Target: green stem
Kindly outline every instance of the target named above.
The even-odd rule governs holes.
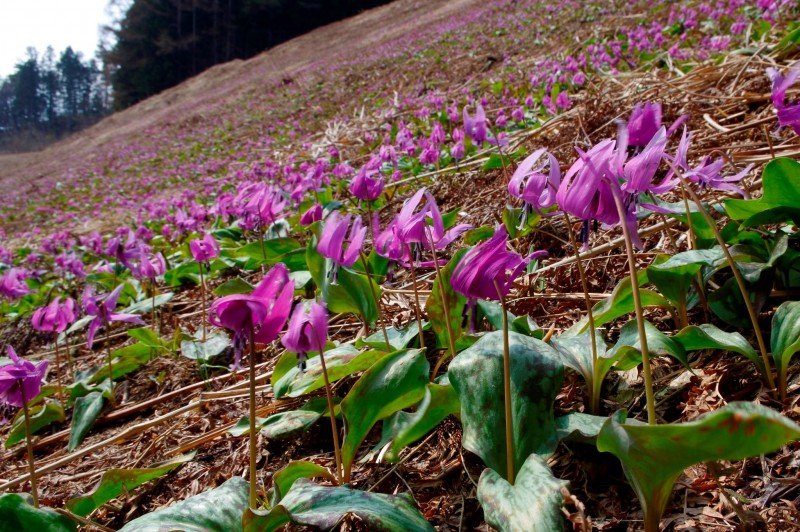
[[[254,332],[251,327],[249,334],[249,345],[250,349],[249,364],[249,466],[249,506],[253,509],[257,509],[257,476],[256,472],[257,458],[256,408],[255,385],[255,349]]]
[[[496,280],[494,283],[501,301],[503,324],[503,375],[504,397],[506,449],[507,475],[508,482],[513,485],[515,478],[515,459],[512,403],[511,386],[511,374],[509,340],[509,332],[506,299]]]
[[[71,378],[74,383],[75,379],[75,373],[73,359],[72,361],[70,350],[71,352],[71,347],[69,342],[68,335],[65,330],[65,344],[67,360]],[[58,332],[56,335],[56,343],[58,343]]]
[[[643,311],[639,289],[638,278],[631,236],[626,221],[626,215],[624,206],[618,192],[612,186],[612,193],[617,209],[624,237],[629,266],[629,272],[633,297],[642,358],[645,387],[647,415],[649,425],[656,425],[655,401],[653,389],[653,381],[646,335]]]
[[[703,206],[697,194],[686,184],[682,175],[678,174],[682,187],[691,197],[702,213],[707,223],[714,233],[717,241],[722,250],[731,269],[740,290],[755,333],[765,370],[765,377],[771,390],[775,390],[776,386],[772,375],[768,352],[758,321],[758,317],[752,304],[743,278],[728,248],[717,227],[715,222]],[[780,397],[784,402],[786,399],[786,387],[781,383],[780,391]]]
[[[568,231],[569,238],[573,247],[579,274],[581,280],[582,286],[589,324],[591,343],[592,357],[592,367],[591,380],[586,383],[588,388],[590,400],[590,413],[596,415],[599,413],[601,383],[595,383],[595,377],[598,373],[597,368],[598,361],[597,344],[595,334],[595,323],[593,315],[591,299],[589,295],[588,282],[581,257],[580,252],[569,215],[565,212],[564,214]]]
[[[201,261],[199,264],[201,292],[201,298],[202,320],[201,319],[202,327],[202,342],[205,344],[207,340],[207,327],[206,322],[207,318],[206,313],[206,302],[205,283],[203,269],[203,264]]]
[[[156,293],[155,280],[154,277],[151,281],[151,320],[153,331],[157,336],[160,332],[160,327],[157,328],[156,323],[156,310],[155,299]]]
[[[376,307],[378,318],[383,334],[387,351],[388,352],[393,352],[389,339],[380,305],[380,302],[374,287],[373,284],[367,257],[363,252],[360,252],[366,275],[367,275],[367,279]],[[365,324],[369,324],[368,323],[365,316]]]
[[[455,340],[451,323],[449,307],[447,300],[442,272],[439,264],[434,242],[429,227],[425,227],[430,241],[434,265],[437,275],[437,281],[439,285],[441,302],[445,316],[445,322],[448,335],[449,353],[449,357],[455,357],[456,351]],[[447,355],[442,355],[435,365],[430,379],[434,379],[445,359],[448,358]]]
[[[56,372],[58,393],[60,400],[63,401],[64,399],[64,392],[62,384],[61,375],[61,363],[60,350],[58,344],[58,338],[56,333],[55,349],[56,361]]]
[[[410,247],[407,243],[406,248],[409,258],[410,270],[411,274],[416,305],[414,309],[419,331],[419,338],[420,348],[425,349],[423,330],[423,326],[420,312],[421,306],[417,285],[416,270],[410,248]]]
[[[24,419],[28,459],[29,473],[31,485],[31,491],[34,507],[38,508],[39,505],[35,466],[29,416],[29,411],[24,388],[21,381],[17,381],[20,388]]]
[[[340,446],[334,406],[333,397],[326,366],[324,358],[324,346],[320,342],[319,349],[319,356],[325,384],[325,388],[330,417],[334,447],[334,451],[336,466],[336,476],[340,484],[350,482],[351,471],[349,467],[347,471],[343,470]]]

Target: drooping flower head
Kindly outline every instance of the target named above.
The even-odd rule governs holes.
[[[29,361],[21,359],[9,344],[7,348],[7,355],[13,363],[0,366],[0,402],[19,408],[38,395],[41,389],[41,382],[46,375],[48,364],[47,360],[43,360],[36,365]]]
[[[306,211],[301,217],[299,221],[301,225],[306,226],[310,225],[315,222],[321,220],[323,216],[323,209],[321,204],[316,203]]]
[[[463,110],[463,124],[465,133],[470,137],[477,146],[481,146],[488,136],[488,129],[485,111],[480,103],[475,103],[475,115],[470,117],[466,105]]]
[[[397,219],[397,225],[399,237],[406,245],[415,244],[428,251],[444,249],[464,232],[472,228],[470,224],[460,224],[448,230],[444,229],[444,221],[434,197],[422,187],[411,199],[405,202]],[[424,196],[425,204],[417,210]]]
[[[0,276],[0,295],[4,296],[10,299],[16,299],[34,292],[24,282],[27,272],[21,268],[12,267]]]
[[[514,173],[508,185],[509,195],[522,199],[524,203],[523,216],[527,215],[531,209],[538,213],[556,203],[556,192],[560,184],[560,167],[556,158],[545,149],[539,149],[523,160]],[[545,167],[549,167],[549,171],[544,173]]]
[[[76,315],[76,303],[72,298],[68,297],[61,303],[59,297],[55,297],[48,306],[38,308],[33,314],[32,319],[32,325],[35,330],[46,332],[62,333],[69,325],[75,321]]]
[[[288,324],[287,331],[282,338],[281,342],[287,350],[297,353],[301,372],[304,370],[308,352],[318,352],[323,350],[328,336],[328,319],[326,307],[323,303],[313,302],[307,310],[302,304],[296,305]]]
[[[769,67],[766,72],[772,82],[772,101],[773,105],[776,109],[779,122],[779,128],[786,127],[792,127],[795,133],[800,135],[800,101],[795,101],[789,104],[786,103],[786,93],[789,87],[795,83],[800,76],[800,64],[796,64],[784,77],[778,70]]]
[[[209,320],[213,325],[231,330],[234,334],[234,359],[233,369],[239,369],[242,352],[251,335],[254,341],[260,343],[269,343],[277,338],[289,315],[294,288],[294,282],[289,279],[287,267],[282,263],[277,263],[250,294],[235,294],[218,299],[212,304],[209,314]]]
[[[190,251],[195,261],[199,263],[207,262],[219,255],[220,250],[219,245],[210,233],[205,233],[202,238],[196,239],[189,243]]]
[[[364,201],[372,201],[378,198],[384,190],[384,183],[383,176],[377,168],[370,168],[364,165],[360,170],[350,185],[348,189],[354,196]]]
[[[360,216],[357,216],[350,227],[351,214],[341,216],[338,211],[334,211],[326,219],[323,227],[318,246],[318,250],[321,255],[332,260],[335,265],[331,273],[335,282],[338,266],[351,267],[359,257],[365,239],[367,228],[362,223]],[[348,227],[350,231],[348,236]]]
[[[88,347],[91,351],[93,345],[93,341],[97,331],[102,326],[106,326],[111,322],[115,322],[119,321],[141,325],[145,325],[145,322],[137,314],[119,313],[114,312],[116,306],[124,285],[120,284],[116,289],[109,294],[94,295],[93,289],[88,285],[84,291],[82,299],[82,304],[85,314],[94,317],[89,324],[87,334],[87,341]]]
[[[661,126],[662,122],[662,108],[660,103],[655,103],[647,102],[643,104],[637,102],[628,121],[629,137],[628,141],[631,146],[644,146],[648,144]]]
[[[508,234],[504,225],[500,225],[491,238],[474,247],[465,254],[456,266],[451,277],[451,284],[454,290],[467,298],[467,304],[464,310],[464,316],[465,321],[469,313],[474,311],[478,299],[499,300],[507,296],[515,280],[522,272],[529,261],[543,256],[547,254],[545,250],[536,251],[525,257],[507,249]]]
[[[159,276],[164,274],[166,270],[166,262],[163,254],[160,252],[149,257],[143,256],[139,262],[132,264],[133,268],[131,270],[134,276],[140,279],[154,279]]]

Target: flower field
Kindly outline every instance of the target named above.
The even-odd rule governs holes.
[[[224,65],[122,113],[43,153],[0,159],[4,196],[0,226],[0,362],[0,521],[28,530],[584,530],[797,529],[800,368],[793,356],[800,348],[800,79],[800,9],[792,0],[611,2],[518,0],[435,2],[400,0],[302,37],[245,63]]]

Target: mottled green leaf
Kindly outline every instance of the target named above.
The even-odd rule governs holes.
[[[395,327],[388,327],[386,330],[392,350],[398,350],[407,347],[419,334],[419,324],[415,321],[410,323],[405,329],[398,329]],[[378,349],[385,349],[385,341],[383,331],[380,329],[366,338],[360,338],[356,340],[355,345],[358,349],[366,346]],[[422,327],[425,328],[424,322]]]
[[[207,336],[206,343],[200,339],[194,338],[190,340],[183,340],[180,344],[181,354],[190,359],[206,363],[213,358],[221,354],[232,344],[227,334],[221,333]]]
[[[760,198],[751,200],[729,199],[724,201],[725,208],[729,216],[735,220],[743,220],[742,227],[753,227],[766,224],[789,222],[800,226],[800,163],[789,158],[778,158],[769,162],[764,169],[762,179],[763,194]]]
[[[162,532],[167,531],[198,532],[233,532],[242,531],[242,516],[248,505],[248,483],[240,477],[234,476],[217,488],[204,492],[173,505],[144,515],[127,523],[119,532]]]
[[[688,351],[703,349],[717,349],[735,352],[741,354],[753,362],[762,374],[765,374],[763,360],[747,340],[739,332],[726,332],[711,324],[702,324],[698,326],[687,326],[672,337],[677,341]]]
[[[461,418],[463,426],[462,446],[481,457],[487,466],[498,471],[506,471],[506,456],[503,381],[503,332],[486,333],[474,345],[462,352],[451,362],[448,374],[461,402]],[[558,442],[554,421],[553,404],[563,378],[563,366],[558,352],[542,341],[510,331],[509,342],[515,459],[517,471],[531,453],[546,455],[552,453]]]
[[[148,468],[126,469],[110,469],[104,472],[97,486],[87,494],[71,498],[65,505],[68,510],[77,515],[85,517],[104,504],[151,480],[162,476],[175,469],[194,458],[195,451],[186,455],[182,455],[163,463],[154,465]]]
[[[779,306],[773,317],[770,343],[772,348],[772,352],[778,372],[780,392],[785,396],[787,387],[787,373],[790,360],[800,348],[800,300],[791,302],[785,302]]]
[[[698,463],[715,460],[737,460],[774,451],[784,444],[800,438],[800,427],[787,418],[768,408],[753,403],[731,403],[692,422],[667,425],[650,425],[625,423],[625,410],[609,418],[601,430],[597,442],[597,450],[613,453],[622,462],[625,473],[638,496],[644,511],[646,530],[657,530],[660,517],[667,503],[674,483],[685,468]]]
[[[30,494],[6,493],[0,495],[0,526],[3,530],[21,532],[33,531],[38,532],[73,532],[77,530],[77,523],[66,517],[46,507],[37,508],[33,506]]]
[[[60,403],[53,401],[48,401],[29,407],[29,414],[30,430],[32,434],[36,432],[44,427],[56,422],[63,422],[65,419],[65,413],[63,408]],[[25,432],[24,413],[20,411],[13,424],[4,445],[7,449],[26,438]]]
[[[271,494],[270,506],[274,506],[280,502],[284,495],[288,493],[296,481],[301,478],[311,479],[316,478],[323,478],[328,481],[332,482],[336,482],[336,477],[325,468],[312,462],[306,461],[290,461],[284,468],[276,472],[272,477],[273,483]]]
[[[74,409],[68,445],[68,450],[72,451],[80,444],[99,416],[103,408],[105,400],[104,394],[98,391],[95,391],[76,399]]]
[[[441,269],[444,288],[444,299],[447,303],[452,331],[456,339],[462,336],[463,330],[461,326],[464,307],[466,303],[464,296],[455,292],[452,288],[450,280],[453,270],[468,249],[462,249],[457,251],[449,263]],[[426,308],[432,328],[437,335],[439,346],[448,346],[448,333],[442,295],[442,287],[437,277],[433,284],[432,292],[426,302]]]

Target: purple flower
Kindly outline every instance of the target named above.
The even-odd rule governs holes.
[[[7,355],[12,360],[12,364],[7,364],[0,367],[0,402],[19,408],[38,395],[41,389],[41,382],[47,373],[48,362],[44,360],[35,365],[29,361],[20,359],[10,344],[7,348]]]
[[[629,138],[628,141],[631,146],[643,146],[649,143],[661,126],[662,120],[662,108],[660,103],[652,103],[648,102],[644,104],[637,103],[634,108],[628,121]]]
[[[800,135],[800,102],[796,101],[788,105],[786,103],[786,93],[788,89],[800,76],[800,63],[790,70],[785,77],[778,71],[772,68],[768,68],[766,72],[772,82],[772,101],[773,105],[776,109],[779,122],[779,128],[786,127],[792,127],[795,133]]]
[[[142,279],[154,279],[159,276],[164,274],[166,270],[166,262],[163,254],[160,252],[149,258],[143,256],[139,263],[133,265],[132,272],[135,277]]]
[[[299,221],[301,225],[306,226],[310,225],[315,222],[321,220],[323,215],[323,209],[321,204],[316,203],[306,211],[301,217]]]
[[[481,146],[488,136],[488,131],[485,111],[480,103],[475,103],[475,117],[470,116],[465,105],[463,112],[463,121],[465,133],[473,140],[476,145]]]
[[[145,325],[145,323],[138,315],[132,314],[115,313],[114,310],[124,285],[120,284],[116,289],[109,294],[105,295],[94,295],[91,287],[87,286],[82,297],[82,304],[86,315],[95,317],[89,324],[87,335],[87,344],[89,349],[92,349],[94,337],[98,329],[102,326],[106,326],[111,322],[119,321],[141,325]]]
[[[323,350],[328,337],[328,324],[326,307],[322,303],[313,302],[307,312],[302,304],[297,304],[289,321],[287,331],[280,341],[287,350],[297,353],[301,371],[305,369],[305,362],[308,352],[318,352]]]
[[[508,190],[510,195],[521,199],[530,207],[538,213],[543,209],[552,206],[556,201],[556,191],[560,184],[560,167],[556,158],[545,149],[539,149],[524,160],[517,168],[508,184]],[[546,174],[542,172],[547,165],[550,171]]]
[[[0,275],[0,294],[10,299],[15,299],[34,292],[25,284],[24,280],[27,276],[26,270],[19,268],[11,268],[2,275]]]
[[[664,156],[667,140],[666,130],[662,125],[652,136],[646,147],[637,155],[631,158],[624,166],[624,173],[625,182],[622,186],[622,191],[634,194],[639,194],[645,192],[662,193],[672,189],[677,184],[677,180],[666,179],[658,186],[653,186],[652,181]]]
[[[586,153],[578,149],[579,158],[565,174],[556,194],[557,203],[562,210],[582,220],[587,221],[595,219],[610,225],[617,223],[619,219],[606,175],[611,175],[616,159],[615,147],[616,143],[613,139],[607,139],[598,143]]]
[[[199,263],[206,262],[218,256],[220,251],[219,245],[211,234],[205,233],[201,239],[195,239],[189,243],[190,251],[195,261]]]
[[[366,166],[361,168],[357,175],[348,188],[351,193],[356,197],[365,201],[373,201],[379,197],[383,191],[384,185],[383,177],[377,169],[368,169]]]
[[[66,330],[67,326],[75,321],[76,315],[75,311],[76,307],[75,301],[68,296],[62,304],[60,298],[56,296],[48,306],[37,308],[32,317],[32,325],[35,330],[46,332],[53,332],[60,333]]]
[[[419,244],[423,248],[430,251],[433,245],[437,250],[443,249],[457,238],[462,233],[472,228],[470,224],[460,224],[446,231],[444,227],[443,219],[433,196],[423,188],[415,193],[410,199],[405,202],[397,218],[396,226],[398,231],[398,235],[404,244]],[[426,201],[423,207],[416,211],[423,197]]]
[[[234,363],[231,369],[240,369],[241,354],[252,333],[254,342],[269,343],[277,338],[289,315],[294,289],[294,281],[289,280],[287,267],[282,263],[277,263],[267,274],[251,294],[236,294],[220,298],[212,304],[209,314],[209,321],[216,326],[234,331]]]
[[[339,266],[351,267],[357,260],[364,242],[367,228],[362,223],[360,216],[356,216],[346,240],[347,231],[350,226],[351,215],[340,216],[339,211],[334,211],[327,218],[323,227],[318,246],[318,250],[321,255],[332,260]]]
[[[467,298],[467,305],[464,310],[464,318],[474,309],[478,299],[498,300],[508,295],[514,281],[523,270],[529,261],[547,254],[547,251],[537,251],[525,257],[511,251],[506,248],[508,236],[505,226],[501,224],[490,239],[474,247],[465,254],[456,266],[451,277],[451,284],[454,290]]]

